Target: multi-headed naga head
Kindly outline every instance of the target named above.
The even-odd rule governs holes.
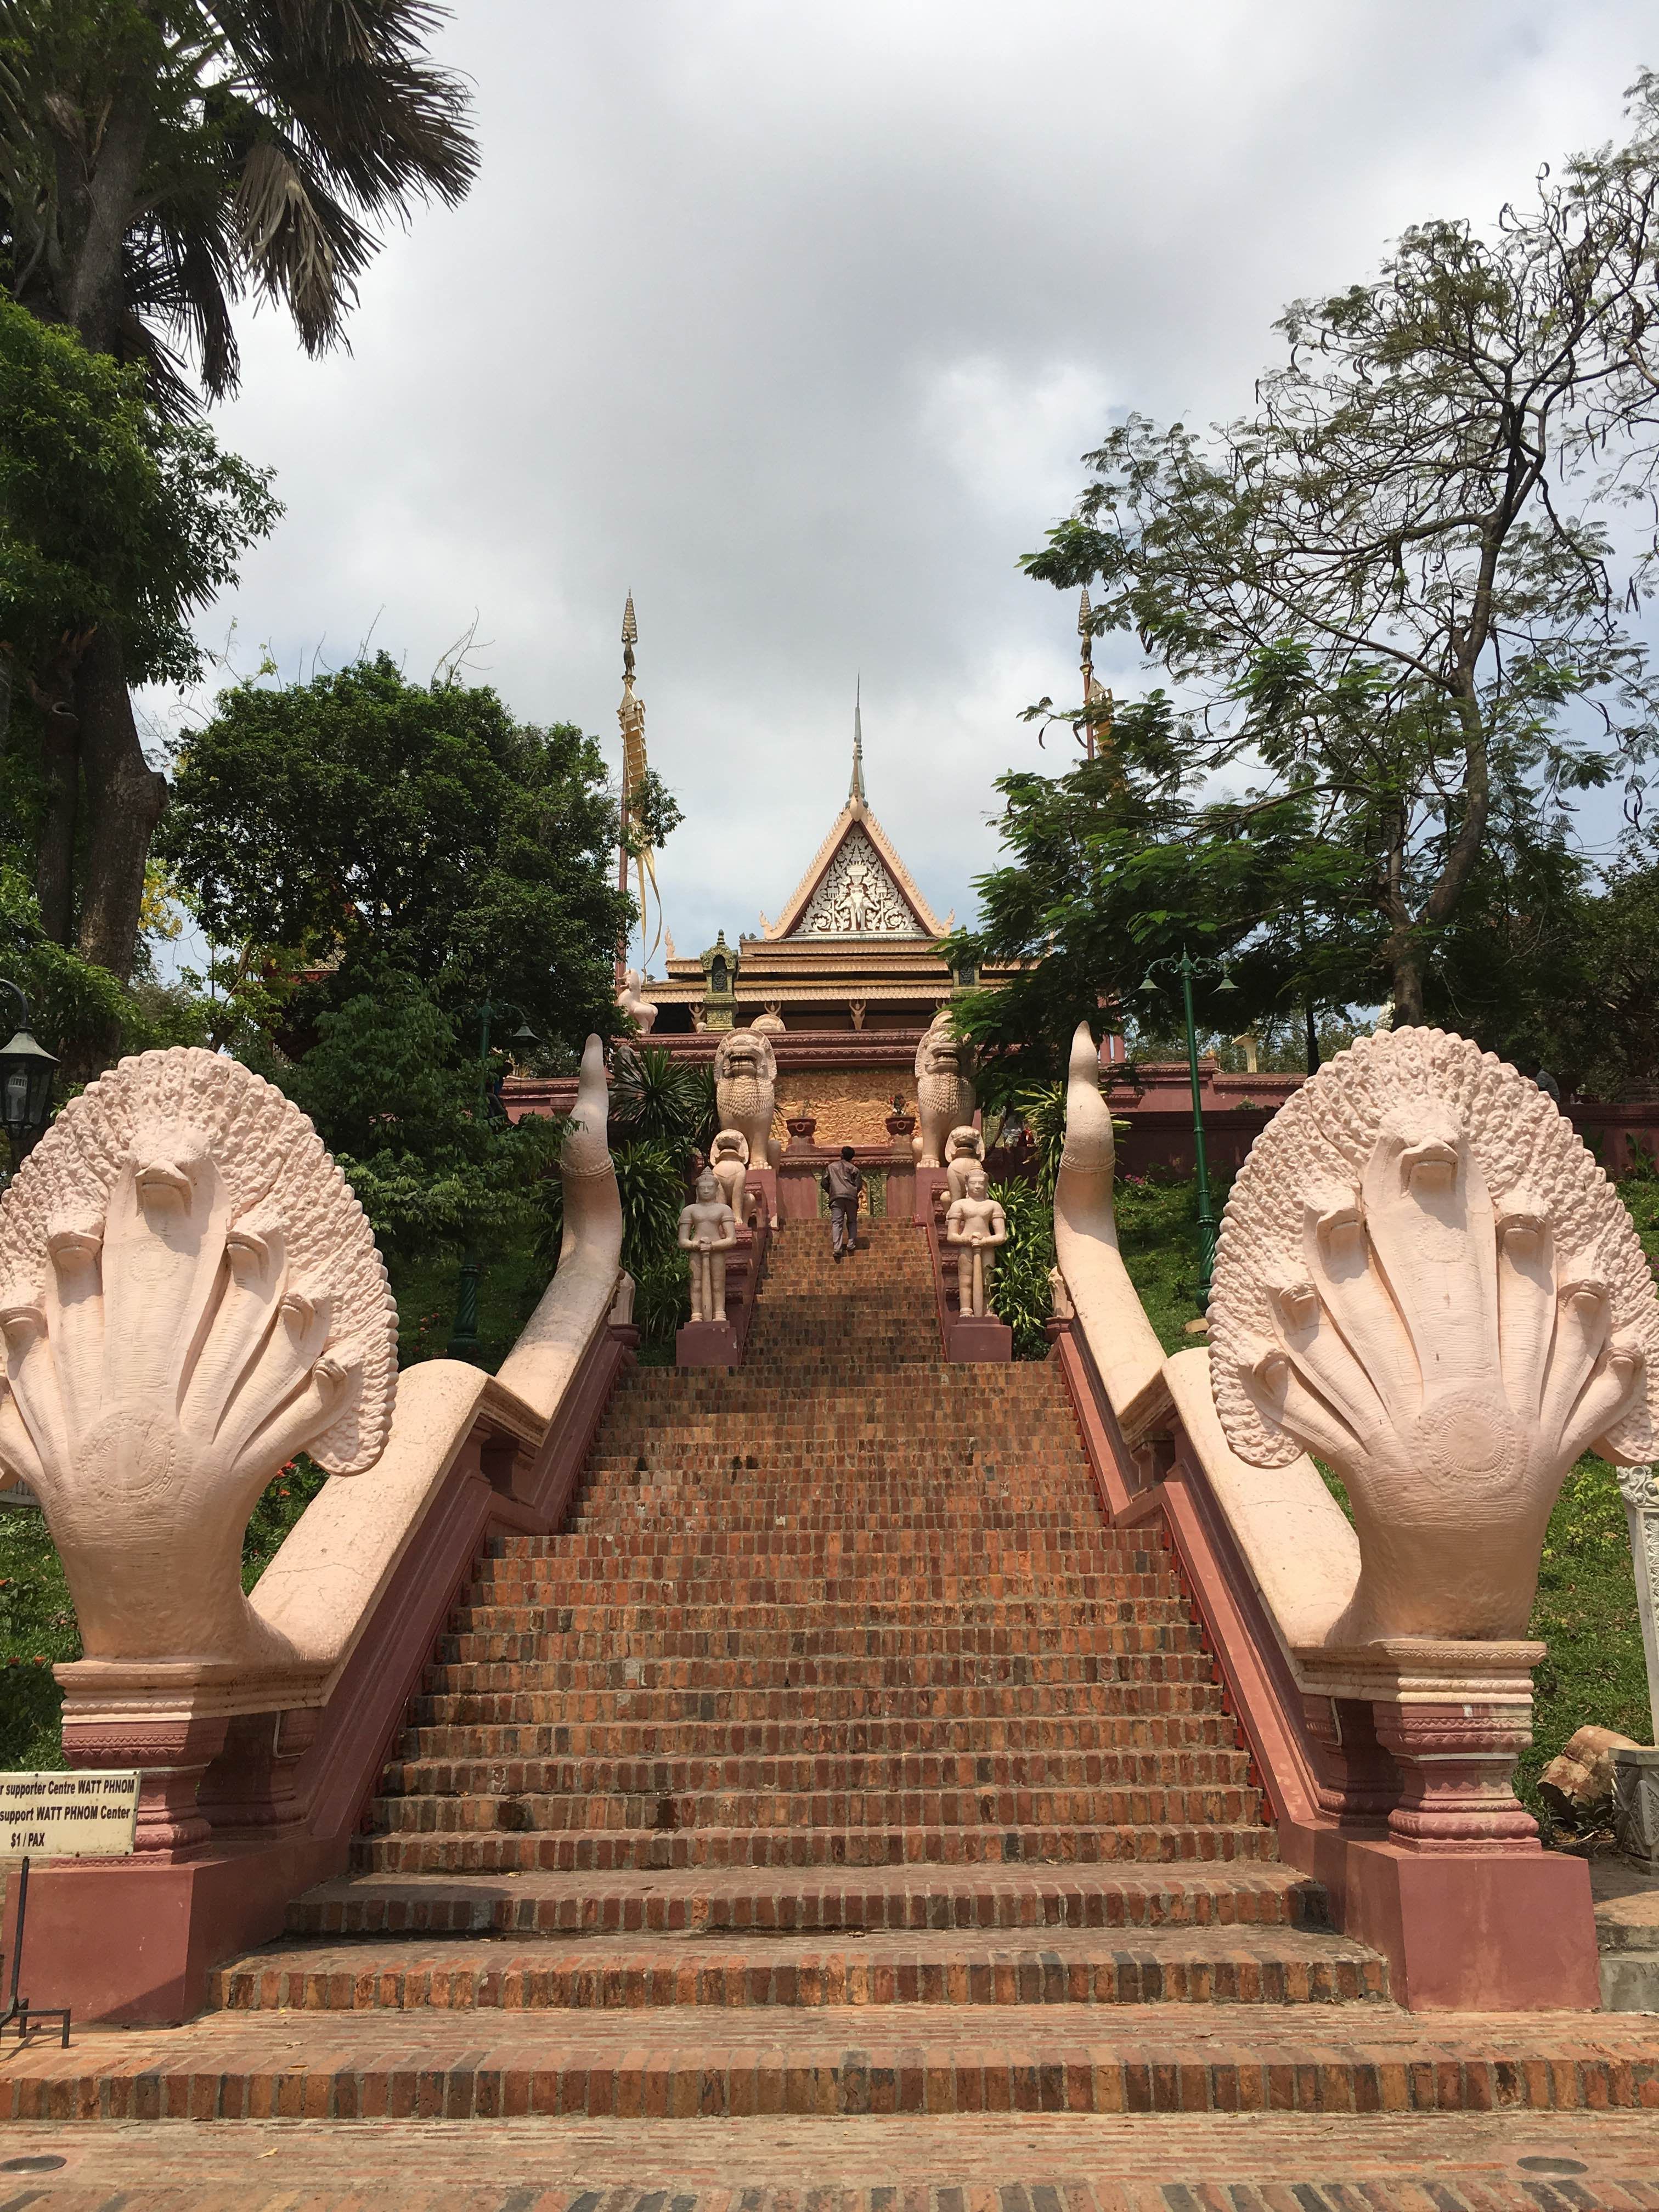
[[[125,1060],[66,1108],[19,1171],[0,1208],[0,1318],[6,1376],[0,1392],[0,1461],[38,1490],[67,1575],[88,1659],[229,1661],[283,1657],[241,1595],[241,1539],[252,1506],[272,1474],[302,1449],[334,1474],[360,1473],[380,1456],[395,1391],[396,1314],[369,1224],[307,1118],[283,1094],[234,1062],[204,1051],[179,1049]]]
[[[1346,1644],[1396,1635],[1503,1638],[1526,1632],[1545,1529],[1565,1473],[1589,1449],[1626,1464],[1652,1459],[1659,1300],[1629,1213],[1570,1126],[1532,1082],[1470,1042],[1434,1030],[1407,1029],[1364,1040],[1326,1065],[1279,1112],[1255,1143],[1225,1208],[1210,1311],[1212,1389],[1229,1443],[1250,1464],[1282,1466],[1304,1449],[1337,1471],[1351,1496],[1361,1551],[1360,1584],[1332,1640]]]

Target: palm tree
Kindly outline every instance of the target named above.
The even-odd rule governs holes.
[[[145,367],[152,403],[175,415],[235,391],[240,373],[232,308],[251,293],[285,307],[307,353],[336,346],[386,219],[406,220],[418,203],[463,198],[477,165],[462,82],[429,60],[425,44],[448,12],[428,0],[0,0],[0,270],[13,296],[42,319],[72,328],[90,349]],[[149,847],[165,799],[165,781],[146,764],[133,718],[120,639],[106,628],[80,645],[73,681],[80,769],[44,826],[43,836],[64,859],[82,842],[84,877],[77,936],[80,951],[124,978],[131,973]]]

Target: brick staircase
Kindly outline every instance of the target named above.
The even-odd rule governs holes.
[[[1330,1929],[1320,1886],[1281,1865],[1248,1759],[1164,1551],[1146,1533],[1106,1527],[1064,1389],[1054,1366],[947,1367],[939,1357],[923,1240],[907,1224],[874,1224],[857,1256],[832,1267],[826,1234],[793,1225],[778,1242],[740,1371],[635,1370],[617,1390],[593,1447],[574,1519],[557,1538],[504,1540],[484,1562],[441,1641],[346,1875],[295,1901],[286,1941],[219,1970],[214,2012],[182,2030],[83,2040],[87,2057],[31,2050],[8,2069],[0,2115],[672,2118],[1048,2112],[1420,2112],[1659,2103],[1659,2052],[1650,2037],[1582,2014],[1413,2018],[1389,2002],[1382,1961]]]

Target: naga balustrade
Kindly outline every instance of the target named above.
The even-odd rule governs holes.
[[[1564,1468],[1590,1442],[1625,1460],[1652,1456],[1650,1401],[1659,1313],[1629,1218],[1553,1107],[1510,1069],[1437,1032],[1373,1042],[1330,1064],[1281,1128],[1285,1143],[1229,1203],[1209,1350],[1165,1356],[1122,1266],[1112,1212],[1113,1133],[1086,1025],[1073,1048],[1066,1139],[1055,1196],[1056,1254],[1073,1313],[1049,1328],[1109,1522],[1155,1535],[1170,1550],[1258,1776],[1285,1860],[1326,1885],[1337,1927],[1388,1957],[1394,1995],[1411,2008],[1488,2011],[1597,2007],[1597,1948],[1586,1863],[1544,1850],[1510,1783],[1531,1729],[1531,1671],[1545,1651],[1524,1635],[1544,1524]],[[1371,1297],[1376,1256],[1364,1238],[1383,1248],[1425,1347],[1420,1414],[1389,1416],[1388,1364],[1405,1345],[1394,1304]],[[1298,1437],[1344,1468],[1360,1524],[1350,1525]],[[1340,1142],[1363,1162],[1350,1184],[1315,1156]],[[1500,1285],[1505,1370],[1479,1336],[1496,1337]],[[1370,1360],[1373,1382],[1347,1354],[1352,1342]],[[1415,1293],[1451,1311],[1412,1313]]]
[[[0,1395],[0,1456],[39,1487],[81,1614],[88,1658],[58,1668],[70,1765],[142,1769],[137,1853],[130,1860],[40,1864],[30,1881],[29,1947],[77,2018],[137,2024],[180,2021],[201,2008],[214,1964],[280,1933],[289,1899],[341,1869],[445,1621],[492,1537],[551,1532],[562,1523],[609,1395],[635,1347],[631,1281],[620,1269],[621,1207],[607,1144],[604,1057],[591,1038],[562,1161],[566,1219],[557,1273],[497,1377],[447,1358],[415,1367],[392,1385],[386,1333],[395,1323],[367,1224],[302,1115],[246,1071],[204,1053],[174,1051],[124,1063],[67,1109],[14,1184],[0,1217],[0,1325],[5,1328],[10,1396]],[[240,1585],[240,1529],[264,1481],[299,1448],[350,1477],[323,1486],[245,1601]],[[249,1435],[239,1458],[222,1448],[240,1421]]]

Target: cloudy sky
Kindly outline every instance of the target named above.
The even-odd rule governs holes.
[[[219,423],[241,453],[276,466],[287,519],[201,629],[244,671],[267,645],[287,675],[347,660],[369,633],[422,679],[477,617],[472,668],[526,718],[577,720],[615,751],[622,603],[634,589],[651,755],[688,815],[660,866],[669,924],[682,953],[778,911],[846,793],[854,679],[861,673],[870,798],[939,910],[972,911],[972,878],[994,859],[992,777],[1008,765],[1044,760],[1018,710],[1075,686],[1075,609],[1014,568],[1082,484],[1079,457],[1121,409],[1201,421],[1243,408],[1284,300],[1366,276],[1390,235],[1431,214],[1490,216],[1549,158],[1618,131],[1623,87],[1659,46],[1651,7],[1603,0],[847,0],[817,9],[751,0],[459,0],[442,51],[473,82],[483,171],[470,199],[394,238],[367,279],[348,356],[308,363],[271,313],[248,320],[244,392]],[[1102,672],[1122,696],[1153,680],[1121,646]]]

